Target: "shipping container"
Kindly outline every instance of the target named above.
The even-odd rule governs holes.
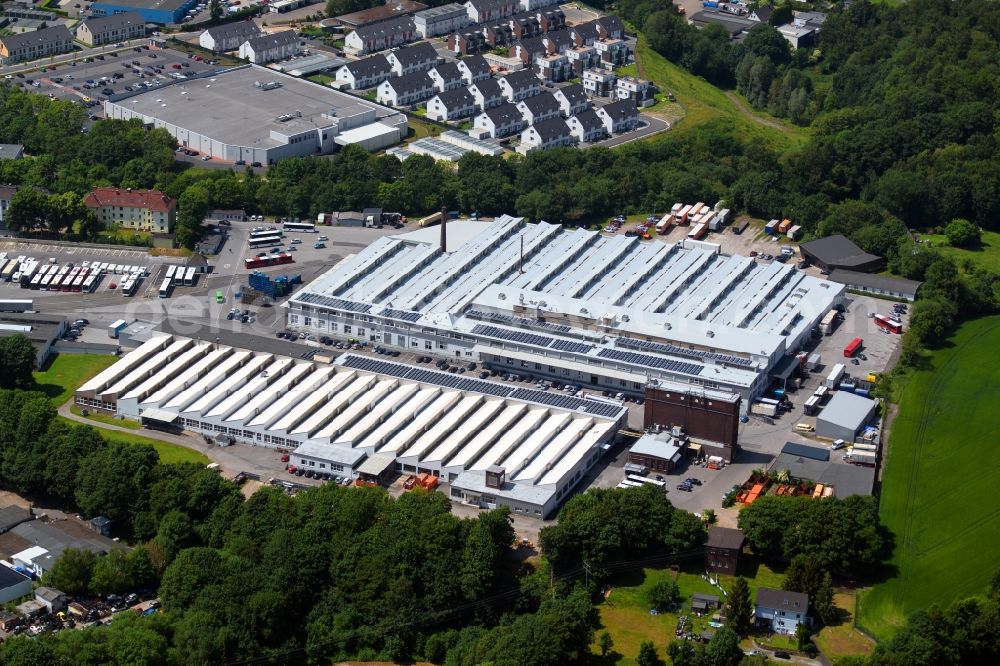
[[[810,416],[815,415],[819,411],[820,405],[820,397],[816,395],[813,395],[806,400],[803,405],[805,414]]]
[[[845,358],[852,358],[863,348],[863,338],[854,338],[844,349],[843,354]]]
[[[838,313],[836,310],[831,310],[824,316],[819,325],[819,330],[822,335],[828,336],[832,334],[835,329]]]
[[[778,224],[777,229],[778,233],[784,234],[791,228],[792,224],[791,220],[788,219],[784,219]]]
[[[856,387],[853,383],[849,382],[842,382],[837,386],[837,390],[852,393],[855,391]]]
[[[851,463],[858,465],[871,466],[875,466],[877,462],[877,454],[873,452],[868,451],[852,450],[849,454],[849,459]]]
[[[733,233],[738,234],[742,234],[745,229],[749,226],[749,220],[745,218],[738,221],[732,226]]]
[[[828,375],[824,383],[828,389],[835,389],[846,372],[846,366],[843,364],[837,363]]]
[[[786,235],[789,240],[798,240],[801,236],[801,225],[794,225],[790,228],[789,228]]]
[[[110,338],[118,339],[121,332],[123,330],[127,327],[128,323],[125,319],[121,319],[116,321],[109,326],[108,333]]]
[[[806,363],[806,369],[811,372],[812,371],[821,364],[821,355],[818,353],[814,353],[809,355]]]
[[[776,235],[776,230],[780,220],[772,219],[765,225],[764,230],[766,234],[771,235]]]
[[[705,234],[707,230],[707,225],[702,222],[695,225],[688,234],[688,239],[696,240],[702,238]]]
[[[878,444],[864,443],[856,443],[852,445],[854,451],[864,451],[877,452],[878,448]]]
[[[757,402],[751,405],[751,414],[762,416],[774,417],[777,416],[777,405],[768,404],[763,402]]]
[[[675,217],[675,224],[679,225],[683,225],[688,223],[691,212],[692,206],[690,205],[686,205],[679,211]]]

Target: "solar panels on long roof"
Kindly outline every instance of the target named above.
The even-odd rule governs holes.
[[[488,320],[506,324],[540,329],[563,333],[570,332],[571,328],[565,325],[552,323],[540,320],[534,320],[515,317],[498,313],[470,310],[465,313],[471,317],[483,320]]]
[[[516,399],[544,404],[572,411],[580,410],[590,414],[611,418],[617,418],[622,410],[622,406],[572,397],[556,392],[551,392],[521,388],[516,388],[509,397]]]
[[[421,315],[419,312],[399,310],[395,309],[387,308],[382,310],[380,314],[383,316],[406,321],[413,322],[417,321]]]
[[[752,368],[753,364],[751,360],[736,356],[683,348],[672,344],[656,343],[628,338],[617,338],[615,342],[616,346],[646,351],[657,352],[690,357],[715,360],[722,363]]]
[[[557,339],[553,341],[550,347],[557,350],[575,353],[579,353],[584,354],[589,352],[593,347],[594,345]]]
[[[342,310],[362,313],[366,313],[370,311],[372,306],[369,304],[346,300],[338,298],[325,296],[309,292],[304,292],[296,298],[302,302],[321,305]]]
[[[515,331],[482,324],[476,324],[471,331],[475,335],[482,335],[524,344],[529,344],[541,347],[548,347],[554,340],[553,338],[520,331]]]
[[[627,363],[691,375],[699,375],[703,369],[703,366],[685,362],[666,359],[648,355],[614,349],[601,349],[598,353],[599,357],[620,361]]]

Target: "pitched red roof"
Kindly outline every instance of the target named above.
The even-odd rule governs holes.
[[[150,210],[154,212],[170,212],[176,208],[176,200],[157,190],[139,190],[112,188],[95,188],[84,198],[84,204],[90,208],[97,208],[105,206],[136,207]]]

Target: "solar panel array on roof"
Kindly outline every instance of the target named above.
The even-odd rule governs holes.
[[[537,320],[524,319],[502,314],[475,310],[470,310],[465,313],[471,317],[484,320],[489,320],[508,324],[566,333],[572,331],[569,326]]]
[[[570,341],[562,340],[554,340],[550,346],[553,349],[568,352],[586,354],[593,348],[593,345]]]
[[[382,310],[381,315],[387,317],[412,322],[417,321],[421,315],[419,312],[407,311],[388,308]]]
[[[471,391],[501,397],[508,397],[512,389],[502,384],[469,378],[463,376],[369,358],[350,355],[344,360],[343,367],[379,374],[398,377],[412,381],[452,388],[462,391]]]
[[[304,292],[298,296],[298,300],[305,302],[353,312],[366,313],[371,310],[371,305],[322,295],[309,292]]]
[[[516,399],[544,404],[572,411],[583,411],[587,413],[614,419],[620,415],[623,407],[615,405],[572,397],[555,392],[548,392],[522,388],[518,388],[509,397]]]
[[[703,369],[703,366],[679,361],[675,361],[647,355],[613,349],[601,349],[598,353],[599,357],[620,361],[632,364],[639,365],[692,375],[699,375]]]
[[[753,367],[753,361],[740,357],[684,348],[669,344],[656,343],[628,338],[617,338],[615,342],[616,346],[648,351],[698,358],[715,360],[721,363],[746,367]]]
[[[544,336],[523,332],[509,330],[487,325],[478,324],[473,327],[472,332],[475,335],[480,335],[507,340],[514,342],[525,344],[529,344],[541,347],[548,347],[555,339]]]

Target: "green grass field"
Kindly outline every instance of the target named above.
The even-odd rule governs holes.
[[[74,391],[83,383],[117,361],[118,357],[110,355],[70,354],[55,354],[45,369],[34,373],[35,380],[39,390],[45,393],[53,402],[56,406],[60,406],[72,397]]]
[[[973,249],[963,249],[950,246],[947,237],[943,235],[921,234],[921,239],[931,246],[946,255],[951,257],[961,264],[967,260],[979,267],[995,272],[1000,272],[1000,232],[984,231],[982,235],[982,241],[980,247]]]
[[[700,77],[695,76],[664,58],[650,48],[645,37],[640,35],[637,46],[638,71],[640,76],[656,83],[664,93],[672,91],[684,112],[683,119],[673,131],[683,131],[687,128],[715,120],[721,120],[745,139],[758,138],[769,146],[782,152],[801,148],[809,138],[808,130],[752,109],[744,99],[735,94],[730,95]]]
[[[880,507],[881,520],[895,534],[895,549],[891,563],[896,569],[895,576],[864,593],[859,600],[859,624],[881,640],[891,637],[913,611],[935,604],[946,605],[955,600],[983,592],[998,566],[993,538],[1000,532],[1000,502],[995,494],[1000,484],[1000,451],[994,445],[1000,426],[1000,412],[995,405],[1000,384],[992,354],[1000,345],[1000,315],[964,324],[946,346],[930,355],[928,368],[917,371],[908,378],[899,397],[899,414],[891,426]]]

